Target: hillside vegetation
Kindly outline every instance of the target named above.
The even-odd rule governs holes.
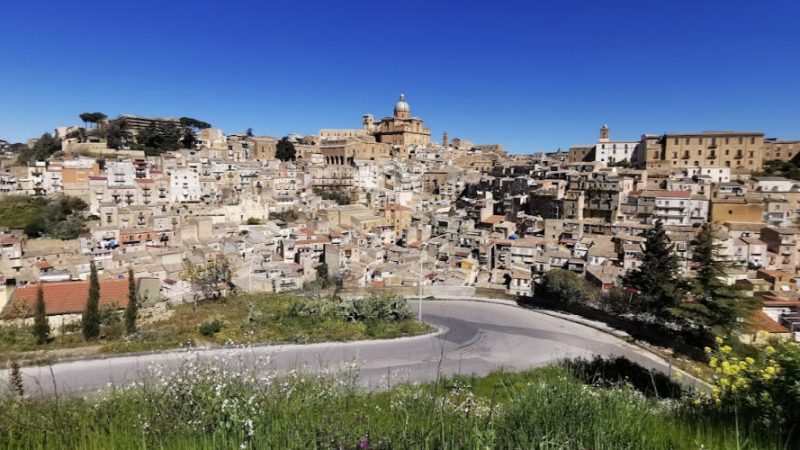
[[[635,384],[619,383],[619,378],[588,386],[586,373],[574,372],[585,363],[543,368],[521,373],[496,373],[484,378],[458,377],[421,385],[386,380],[386,389],[370,393],[359,388],[354,366],[332,376],[311,376],[295,372],[279,378],[265,366],[229,369],[231,361],[215,361],[213,366],[201,366],[190,353],[179,372],[167,374],[157,367],[151,367],[149,374],[133,387],[111,390],[97,397],[49,399],[10,397],[0,415],[2,434],[0,448],[140,449],[147,448],[194,449],[247,449],[252,448],[297,449],[472,449],[495,448],[582,449],[733,449],[780,448],[779,439],[753,423],[711,420],[679,400],[664,400],[638,392]]]

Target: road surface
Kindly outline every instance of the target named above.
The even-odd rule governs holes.
[[[258,367],[268,358],[270,370],[280,374],[294,369],[310,372],[325,370],[334,371],[348,364],[358,367],[360,382],[369,388],[383,388],[401,381],[426,381],[435,379],[437,375],[471,374],[482,375],[501,369],[520,370],[542,365],[564,357],[589,356],[595,354],[624,356],[646,367],[666,371],[669,363],[660,358],[607,333],[559,318],[503,304],[463,301],[424,301],[424,319],[438,327],[440,331],[431,335],[379,341],[268,346],[182,351],[66,361],[47,366],[22,368],[23,379],[27,393],[80,392],[96,390],[111,385],[121,386],[142,380],[147,367],[156,365],[170,372],[191,357],[216,363]],[[0,371],[0,380],[8,380],[8,370]]]

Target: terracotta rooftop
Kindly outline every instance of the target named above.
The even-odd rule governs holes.
[[[389,204],[391,205],[387,205],[384,209],[390,211],[410,211],[411,209],[402,205],[398,204]]]
[[[56,315],[76,313],[80,313],[85,309],[89,290],[89,281],[70,281],[66,282],[58,282],[42,283],[47,315]],[[128,279],[103,279],[99,281],[100,287],[100,306],[115,304],[121,309],[128,305]],[[36,301],[38,290],[38,284],[30,284],[15,290],[12,301],[3,309],[3,316],[9,316],[15,312],[28,308],[32,311]]]
[[[481,221],[483,223],[491,224],[495,224],[500,222],[503,221],[504,217],[503,215],[492,215]]]
[[[789,330],[775,321],[764,312],[762,311],[757,311],[750,316],[747,320],[747,328],[751,331],[757,332],[758,331],[765,331],[769,333],[789,333]]]
[[[53,268],[52,263],[51,265],[49,261],[46,260],[42,260],[44,261],[37,262],[35,265],[36,268],[40,270],[44,270],[46,269]]]

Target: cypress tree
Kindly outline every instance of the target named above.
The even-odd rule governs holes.
[[[47,343],[48,337],[50,332],[50,328],[48,320],[46,316],[46,308],[42,284],[39,283],[34,313],[34,318],[33,333],[36,338],[37,344],[41,345]]]
[[[100,314],[99,310],[100,290],[96,266],[93,260],[90,264],[90,279],[89,292],[86,307],[82,319],[82,327],[83,335],[86,340],[91,340],[97,338],[100,333]]]
[[[669,241],[661,221],[657,221],[652,229],[648,230],[641,265],[636,269],[630,272],[623,278],[623,282],[626,287],[635,289],[636,295],[631,308],[634,312],[650,313],[660,319],[672,319],[675,308],[679,307],[683,300],[688,289],[685,282],[680,276],[680,270],[678,258],[673,251],[672,245]]]
[[[125,321],[126,331],[129,335],[136,331],[136,322],[138,311],[138,303],[133,269],[129,267],[128,276],[128,303],[125,310]]]
[[[681,306],[679,314],[693,325],[705,332],[720,335],[727,335],[741,326],[740,319],[745,317],[756,308],[757,302],[742,295],[740,290],[726,283],[725,278],[731,264],[721,252],[721,245],[717,243],[717,230],[713,225],[707,224],[702,229],[693,243],[693,263],[696,275],[692,281],[692,294],[691,301],[687,302]]]

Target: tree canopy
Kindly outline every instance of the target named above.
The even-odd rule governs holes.
[[[295,160],[296,156],[296,150],[294,144],[286,137],[284,137],[280,140],[279,140],[276,146],[276,158],[282,161],[286,161]]]
[[[678,259],[673,250],[673,246],[669,241],[661,222],[657,221],[652,229],[647,231],[644,254],[640,266],[627,274],[623,279],[623,284],[628,288],[636,291],[633,310],[637,312],[653,314],[656,318],[672,320],[674,309],[681,305],[688,289],[687,283],[680,276],[680,269]]]
[[[706,224],[693,243],[693,251],[692,258],[695,274],[691,282],[692,288],[690,300],[683,303],[677,311],[677,315],[705,333],[724,336],[729,334],[741,325],[743,319],[755,309],[757,303],[750,298],[743,296],[740,290],[724,281],[731,264],[721,253],[721,245],[717,243],[718,228],[711,224]]]
[[[31,163],[38,161],[45,160],[55,153],[62,149],[61,140],[56,138],[49,133],[45,133],[39,138],[38,138],[32,147],[24,147],[19,156],[19,163]]]
[[[107,115],[103,113],[99,112],[84,112],[79,115],[80,119],[84,122],[85,125],[90,124],[94,124],[96,125],[103,121],[107,119]]]

